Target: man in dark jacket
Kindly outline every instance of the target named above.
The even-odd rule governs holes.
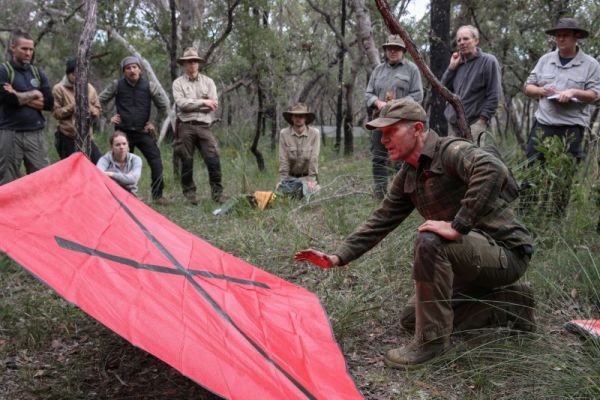
[[[138,146],[150,166],[152,183],[151,190],[154,204],[165,204],[169,202],[163,197],[164,182],[163,175],[163,166],[160,151],[156,142],[156,127],[150,120],[152,102],[158,110],[157,120],[166,115],[169,101],[161,93],[157,86],[141,75],[141,63],[138,57],[128,56],[121,61],[121,68],[124,76],[115,81],[99,95],[102,108],[106,110],[107,106],[111,99],[115,98],[116,114],[109,119],[116,129],[127,134],[131,153]]]
[[[414,340],[405,347],[388,351],[383,359],[387,365],[396,368],[406,368],[423,363],[443,353],[449,346],[449,337],[452,332],[489,326],[502,325],[525,331],[532,331],[535,327],[533,312],[533,293],[529,285],[515,283],[525,272],[533,252],[531,235],[516,219],[503,193],[509,174],[508,169],[498,158],[467,141],[455,138],[441,138],[433,131],[426,128],[427,117],[423,108],[411,99],[405,98],[393,102],[382,109],[380,117],[367,124],[368,129],[381,129],[383,143],[393,160],[403,160],[404,164],[396,175],[386,198],[362,226],[349,236],[332,255],[309,249],[296,253],[296,261],[308,260],[324,268],[344,265],[366,253],[403,222],[416,208],[426,221],[419,227],[414,246],[413,278],[417,292],[400,316],[403,328],[415,330]]]
[[[478,29],[470,25],[459,27],[456,36],[458,51],[452,54],[450,62],[442,78],[442,83],[451,91],[459,96],[465,110],[465,115],[473,138],[478,139],[481,133],[487,130],[491,119],[495,115],[502,92],[500,68],[497,59],[492,55],[484,52],[478,47],[479,41],[479,34]],[[449,136],[455,136],[458,131],[456,113],[452,105],[448,104],[444,113],[449,125]]]
[[[34,172],[49,164],[47,139],[43,131],[45,124],[45,119],[42,114],[41,110],[50,111],[53,107],[53,99],[50,87],[46,75],[36,67],[32,65],[35,44],[32,38],[26,33],[19,31],[13,33],[10,46],[12,59],[0,65],[0,184],[7,183],[20,177],[20,165],[24,162],[27,174]]]

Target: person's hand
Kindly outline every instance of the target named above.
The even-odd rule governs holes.
[[[203,101],[205,106],[209,107],[212,111],[215,111],[218,107],[218,101],[216,100],[208,99],[204,99]]]
[[[121,123],[121,118],[120,114],[116,114],[111,117],[110,121],[113,125],[117,125]]]
[[[576,98],[576,91],[573,89],[568,89],[561,92],[558,92],[558,96],[557,101],[561,103],[565,103],[569,102],[573,99],[571,98]]]
[[[307,261],[323,269],[328,269],[336,267],[340,264],[340,258],[336,255],[329,255],[320,251],[312,249],[305,249],[307,250],[302,250],[294,254],[294,260],[297,262]]]
[[[538,93],[540,97],[548,97],[553,95],[557,93],[557,91],[555,85],[551,84],[547,84],[545,85],[539,88],[539,89]]]
[[[314,193],[320,190],[320,186],[318,185],[317,181],[313,179],[309,179],[308,181],[307,179],[307,189],[309,193]]]
[[[18,93],[16,91],[10,83],[5,83],[3,86],[4,90],[9,93],[14,94]]]
[[[459,53],[458,52],[454,52],[451,57],[448,67],[448,69],[453,70],[454,70],[457,68],[461,61],[461,57]]]
[[[113,177],[114,173],[109,171],[104,171],[105,175],[109,177]]]
[[[377,99],[373,104],[374,104],[378,111],[382,111],[381,110],[387,103],[381,100]]]
[[[435,233],[444,238],[448,240],[454,241],[460,238],[463,235],[457,231],[452,227],[450,222],[444,221],[428,220],[417,228],[419,232],[430,232]]]
[[[150,122],[147,122],[144,127],[143,130],[145,132],[150,134],[154,134],[156,130],[154,124]]]

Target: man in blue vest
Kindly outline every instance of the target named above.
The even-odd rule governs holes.
[[[116,114],[111,117],[110,122],[115,126],[115,130],[124,131],[127,135],[131,152],[138,147],[150,165],[152,182],[151,187],[153,202],[157,204],[165,204],[169,202],[163,197],[164,184],[163,179],[163,166],[160,151],[155,140],[156,136],[156,129],[150,118],[152,102],[158,110],[157,120],[160,121],[167,112],[168,100],[161,93],[157,85],[142,76],[141,63],[138,57],[129,56],[122,59],[121,66],[123,76],[115,81],[100,94],[100,102],[104,110],[111,99],[115,99]]]
[[[53,97],[46,75],[36,67],[32,65],[35,43],[29,34],[17,30],[12,37],[10,47],[12,59],[0,65],[0,185],[16,179],[20,177],[20,166],[23,161],[28,174],[37,171],[49,164],[47,139],[43,131],[45,124],[45,119],[42,114],[42,110],[50,111],[53,107]]]

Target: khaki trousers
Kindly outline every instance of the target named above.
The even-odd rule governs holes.
[[[9,130],[0,130],[0,185],[18,179],[21,175],[20,169],[21,163],[25,163],[26,173],[29,174],[35,172],[49,165],[48,150],[48,145],[46,137],[42,130],[23,132],[17,132]]]

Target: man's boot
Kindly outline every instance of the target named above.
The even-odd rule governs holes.
[[[222,175],[220,163],[220,159],[218,156],[205,159],[205,163],[207,167],[209,176],[209,183],[211,190],[211,196],[214,201],[222,205],[228,198],[223,194]]]
[[[389,350],[384,357],[384,363],[389,367],[400,369],[408,369],[419,366],[428,361],[444,353],[449,347],[449,337],[445,336],[437,339],[425,342],[418,338],[413,339],[409,344],[401,348]]]

